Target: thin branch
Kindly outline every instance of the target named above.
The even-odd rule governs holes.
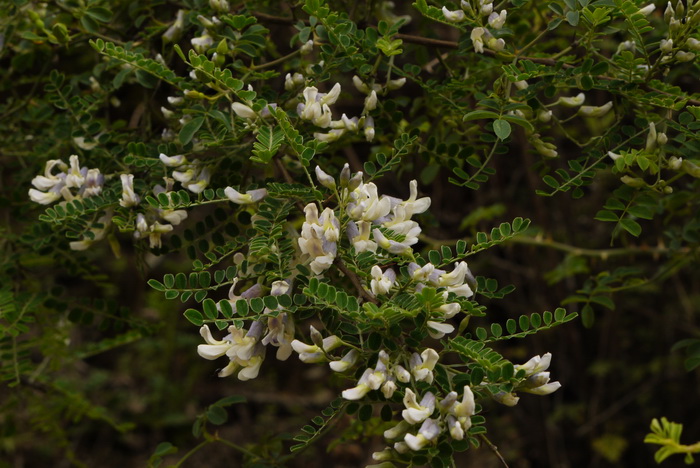
[[[484,434],[480,434],[480,437],[483,441],[489,448],[499,459],[503,465],[504,467],[508,468],[508,464],[498,450],[497,446],[492,443]]]
[[[338,267],[351,281],[356,288],[359,294],[366,300],[374,304],[379,304],[378,300],[369,293],[362,285],[358,277],[355,273],[348,269],[342,260],[338,256],[335,262]]]

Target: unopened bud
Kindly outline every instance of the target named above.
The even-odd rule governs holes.
[[[550,121],[551,121],[552,116],[552,112],[553,111],[549,110],[540,109],[537,113],[537,117],[540,122],[546,123]]]
[[[312,325],[311,327],[310,325],[310,337],[313,343],[320,348],[323,349],[323,338],[321,333]]]
[[[318,166],[316,166],[315,171],[318,180],[321,185],[334,191],[336,185],[335,181],[333,177],[326,173]]]
[[[620,178],[621,182],[622,182],[626,185],[637,188],[646,186],[646,184],[643,179],[639,178],[635,178],[630,176],[625,175]]]
[[[184,93],[185,97],[189,98],[190,99],[201,99],[206,98],[204,94],[198,91],[194,90],[185,90]]]
[[[675,17],[675,12],[670,1],[669,1],[666,8],[664,12],[664,20],[667,24],[670,23],[671,19]]]
[[[647,137],[645,150],[649,152],[653,151],[656,147],[657,141],[657,133],[654,122],[649,122],[649,133]]]
[[[683,0],[678,0],[676,7],[676,13],[678,18],[683,18],[685,15],[685,7],[682,1]]]
[[[658,132],[657,141],[658,145],[662,146],[666,144],[668,142],[668,138],[666,134],[662,132],[660,132],[659,134]]]
[[[673,40],[671,39],[665,40],[667,39],[661,39],[659,48],[662,53],[666,53],[666,54],[671,52],[673,48]]]
[[[695,54],[691,52],[682,51],[678,51],[675,56],[676,60],[680,62],[687,62],[691,61],[695,59]]]

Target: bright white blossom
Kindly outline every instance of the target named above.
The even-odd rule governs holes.
[[[250,190],[244,193],[241,193],[231,187],[226,187],[224,190],[225,195],[234,203],[239,204],[250,204],[255,203],[259,201],[267,195],[267,190],[263,188],[264,189],[258,189]]]
[[[466,17],[464,11],[458,10],[452,11],[443,6],[442,9],[443,14],[446,20],[450,22],[459,22],[464,21]]]

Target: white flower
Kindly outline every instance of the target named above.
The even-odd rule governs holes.
[[[231,187],[226,187],[224,190],[225,195],[229,198],[229,200],[237,204],[250,204],[255,203],[259,201],[267,195],[267,189],[260,189],[250,190],[243,194],[239,192]]]
[[[488,24],[493,28],[498,30],[502,28],[505,23],[507,15],[507,11],[504,9],[499,13],[491,12],[488,18]]]
[[[461,309],[461,305],[458,303],[450,303],[441,305],[438,309],[443,313],[443,317],[447,319],[454,317]]]
[[[354,85],[357,90],[365,94],[369,94],[371,90],[370,87],[365,84],[359,76],[355,75],[354,75],[352,79]]]
[[[447,8],[443,6],[442,11],[444,16],[447,21],[452,22],[460,22],[465,20],[465,15],[464,11],[460,10],[452,11],[448,10]]]
[[[371,223],[367,221],[358,221],[356,224],[354,221],[350,221],[346,229],[346,232],[357,254],[366,251],[375,252],[378,244],[370,239],[371,231]]]
[[[649,133],[647,137],[645,149],[648,151],[653,151],[657,145],[657,141],[658,137],[654,122],[649,122]]]
[[[164,165],[168,167],[178,167],[182,165],[188,163],[184,155],[176,155],[171,157],[164,154],[165,153],[160,153],[159,158]]]
[[[341,85],[338,83],[336,83],[328,94],[322,94],[318,95],[319,101],[322,104],[333,105],[337,100],[340,94],[341,90]]]
[[[417,435],[409,434],[411,433],[405,435],[404,440],[410,449],[416,451],[420,450],[428,444],[436,440],[440,433],[441,432],[436,420],[431,419],[427,419],[422,424]]]
[[[193,179],[181,183],[184,187],[194,193],[200,193],[208,186],[210,179],[211,175],[208,167],[197,168],[196,175]]]
[[[70,167],[66,175],[65,180],[66,187],[71,188],[79,188],[83,185],[85,175],[81,169],[79,164],[79,160],[77,155],[71,155],[69,158]],[[87,170],[85,167],[85,174]]]
[[[303,85],[305,81],[304,77],[301,73],[296,73],[292,74],[288,73],[285,78],[285,90],[290,91],[299,86]]]
[[[566,107],[576,107],[580,106],[584,103],[585,99],[585,94],[580,92],[577,96],[573,97],[561,97],[558,99],[557,104],[560,104]]]
[[[422,399],[420,404],[417,404],[416,395],[410,388],[406,388],[403,400],[405,408],[402,412],[403,419],[410,424],[417,424],[424,421],[426,419],[432,414],[435,408],[435,397],[431,392],[427,392]]]
[[[375,130],[373,117],[367,116],[364,121],[364,126],[363,124],[365,139],[369,142],[373,141],[375,134]]]
[[[601,117],[605,115],[612,109],[613,105],[612,100],[601,106],[580,106],[578,113],[587,117]]]
[[[121,174],[122,192],[122,196],[120,200],[120,205],[123,207],[129,207],[138,205],[141,199],[134,193],[133,184],[134,174]]]
[[[315,168],[315,172],[318,180],[320,184],[329,189],[334,190],[336,186],[335,181],[333,177],[326,173],[317,165]]]
[[[162,210],[160,213],[160,217],[165,220],[174,225],[179,225],[182,221],[186,219],[188,215],[186,210]]]
[[[427,321],[428,330],[429,334],[432,338],[437,339],[441,338],[447,334],[452,333],[455,329],[453,325],[445,323],[432,321]]]
[[[345,129],[334,129],[327,133],[314,133],[313,135],[315,139],[321,142],[330,143],[337,141],[345,132]]]
[[[650,3],[644,7],[639,9],[639,13],[644,14],[642,15],[647,16],[649,15],[654,11],[656,7],[655,7],[654,3]]]
[[[380,370],[368,368],[364,372],[358,382],[357,386],[350,389],[344,390],[341,394],[342,397],[348,400],[358,400],[362,398],[370,391],[379,389],[381,385],[386,380],[386,373]]]
[[[379,197],[377,186],[373,183],[368,183],[360,186],[351,193],[351,197],[355,200],[348,205],[347,212],[350,217],[355,220],[374,221],[389,214],[391,207],[391,200],[385,196]]]
[[[546,353],[542,356],[538,355],[533,357],[525,363],[521,365],[515,365],[516,372],[520,370],[524,370],[527,376],[529,376],[541,372],[545,371],[550,365],[552,356],[551,353]]]
[[[207,33],[199,37],[193,38],[190,41],[195,50],[199,53],[204,53],[207,49],[213,45],[213,40]]]
[[[330,361],[329,365],[333,371],[338,372],[344,372],[355,364],[359,356],[359,351],[353,349],[344,355],[342,359],[338,361]]]
[[[405,242],[399,242],[392,240],[388,239],[378,228],[372,230],[374,240],[377,244],[379,246],[391,253],[398,254],[405,254],[411,251],[411,248],[409,244]]]
[[[421,354],[420,356],[414,352],[410,359],[411,373],[417,381],[424,381],[430,384],[433,380],[433,370],[438,361],[439,357],[438,353],[434,350],[430,348],[426,348]]]
[[[397,425],[391,428],[384,431],[383,436],[387,439],[395,439],[402,438],[411,427],[412,425],[405,421],[406,420],[401,420]]]
[[[98,144],[96,141],[91,142],[87,142],[85,141],[85,137],[74,137],[73,140],[78,147],[84,150],[91,150],[95,148]],[[93,79],[95,78],[91,77],[89,78]]]
[[[370,94],[365,98],[364,104],[364,108],[363,113],[367,113],[375,109],[376,109],[378,103],[378,99],[376,91],[372,90]]]
[[[473,296],[473,292],[468,283],[475,284],[476,282],[466,262],[463,261],[456,264],[454,270],[450,273],[445,273],[439,276],[438,281],[438,285],[442,287],[447,287],[447,292],[453,292],[459,296],[469,297]]]
[[[537,111],[537,117],[540,122],[547,123],[552,120],[551,119],[553,114],[551,110],[547,110],[541,109]]]
[[[312,52],[314,43],[315,42],[311,39],[310,39],[300,47],[300,52],[302,55],[306,55]]]
[[[253,109],[246,105],[239,102],[235,102],[231,104],[232,110],[240,117],[247,119],[254,119],[258,116],[253,110]]]
[[[185,12],[184,10],[178,10],[175,21],[173,23],[162,35],[162,39],[164,43],[176,42],[180,37],[184,28]]]
[[[431,201],[430,197],[425,197],[417,199],[417,180],[412,180],[409,184],[410,197],[400,204],[406,208],[409,217],[415,214],[419,214],[424,212],[430,207]]]
[[[388,90],[396,90],[402,87],[406,83],[406,79],[407,78],[403,77],[402,78],[391,80],[388,81],[386,86]]]
[[[473,44],[475,52],[480,53],[484,52],[483,46],[484,47],[483,37],[486,31],[483,27],[478,27],[471,30],[470,38]]]
[[[396,275],[392,268],[388,269],[383,273],[378,265],[374,265],[371,270],[371,274],[372,278],[370,287],[372,292],[375,296],[387,294],[393,285],[396,279]]]
[[[546,395],[555,391],[561,387],[560,382],[549,382],[550,373],[546,372],[551,362],[551,353],[546,353],[540,357],[539,355],[532,358],[524,364],[515,366],[516,371],[524,370],[527,378],[517,389],[521,391],[538,395]]]
[[[519,398],[513,393],[500,392],[493,395],[493,399],[499,403],[503,404],[503,405],[511,407],[517,405]]]

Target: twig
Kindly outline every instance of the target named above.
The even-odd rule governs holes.
[[[494,453],[505,467],[508,468],[508,464],[498,450],[497,446],[494,445],[484,434],[480,434],[480,438],[484,441],[491,451],[495,452]]]
[[[348,269],[342,260],[338,256],[335,262],[340,270],[348,277],[356,288],[359,294],[366,300],[374,304],[379,304],[378,300],[366,291],[363,287],[358,277],[355,273]]]

